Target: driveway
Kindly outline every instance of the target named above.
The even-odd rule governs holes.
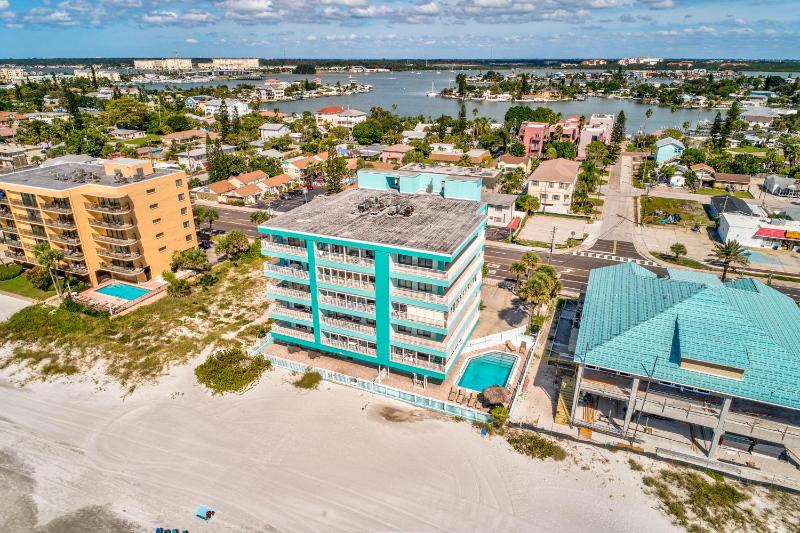
[[[32,304],[32,302],[9,295],[5,293],[0,293],[0,323],[6,320],[11,316],[20,310]]]

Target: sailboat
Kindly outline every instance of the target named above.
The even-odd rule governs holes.
[[[437,97],[438,95],[437,91],[436,93],[434,82],[432,82],[430,91],[426,93],[428,97]]]

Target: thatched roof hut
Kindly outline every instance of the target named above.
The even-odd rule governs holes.
[[[483,390],[482,395],[485,403],[489,405],[500,405],[507,406],[511,398],[511,393],[507,388],[498,386],[492,386]]]

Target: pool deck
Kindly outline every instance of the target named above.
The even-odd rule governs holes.
[[[447,401],[451,388],[457,387],[457,383],[468,361],[477,356],[492,352],[503,352],[507,354],[514,355],[518,358],[506,387],[513,392],[522,377],[526,355],[518,352],[512,353],[504,344],[480,349],[476,351],[462,354],[454,364],[447,378],[440,384],[428,382],[426,386],[416,385],[411,377],[403,374],[391,373],[382,379],[381,383],[387,386],[440,400]],[[374,380],[377,376],[377,368],[373,366],[339,358],[332,355],[283,344],[274,343],[264,350],[271,355],[367,380]],[[488,412],[479,402],[475,409]],[[474,392],[468,389],[461,389],[467,394]]]
[[[125,314],[137,308],[144,303],[150,303],[159,299],[167,293],[164,290],[166,283],[157,279],[153,279],[140,283],[134,283],[112,279],[104,282],[96,287],[81,292],[76,300],[86,303],[91,302],[92,306],[98,309],[111,310],[121,310],[111,313],[115,315]],[[98,292],[98,290],[110,285],[122,283],[144,289],[148,289],[148,293],[134,300],[127,300]]]

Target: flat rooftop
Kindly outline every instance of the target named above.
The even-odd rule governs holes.
[[[268,230],[282,230],[346,240],[363,242],[448,255],[452,255],[467,237],[484,222],[485,216],[480,210],[483,203],[475,201],[443,198],[437,195],[425,194],[409,194],[361,189],[354,189],[329,197],[320,197],[289,212],[275,217],[259,227]]]
[[[106,175],[102,161],[91,161],[89,162],[67,162],[50,166],[42,166],[35,168],[18,171],[0,176],[0,187],[4,185],[15,185],[62,191],[86,185],[99,185],[113,187],[122,187],[132,183],[139,182],[175,173],[175,170],[157,169],[152,173],[145,175],[143,179],[125,178],[122,182],[113,175]]]
[[[481,180],[484,178],[491,178],[497,176],[501,171],[497,169],[478,167],[466,167],[418,163],[409,163],[398,170],[415,173],[425,172],[445,175],[456,178],[476,180]]]

